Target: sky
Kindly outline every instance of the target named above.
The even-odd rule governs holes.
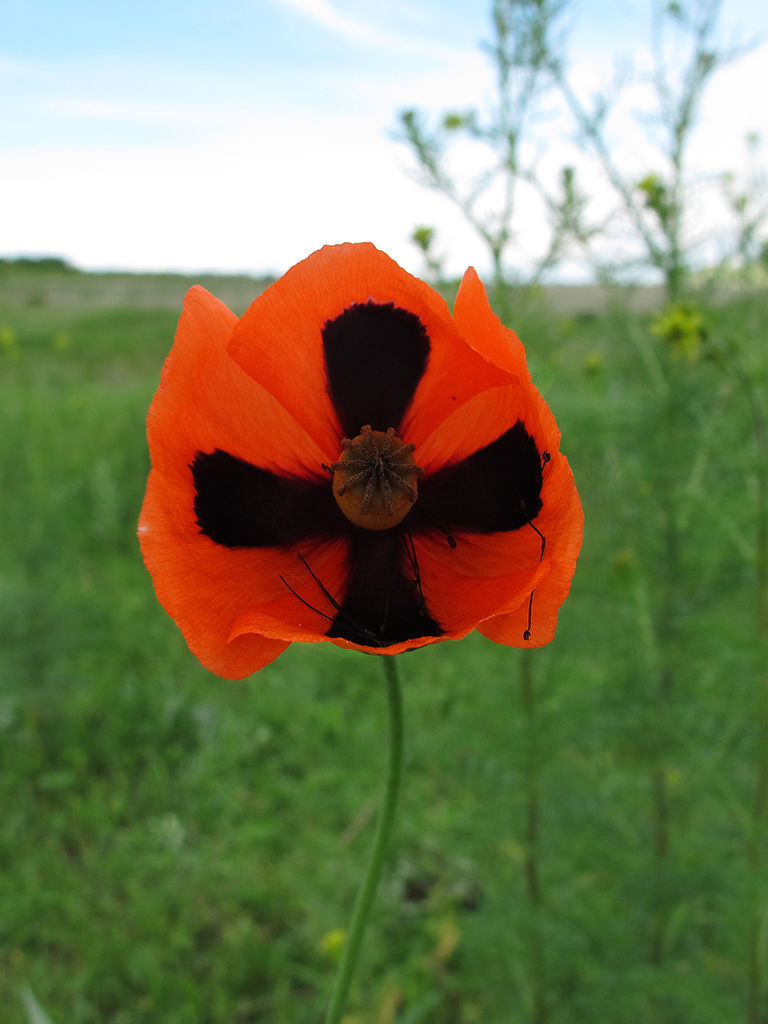
[[[2,0],[0,7],[0,255],[58,255],[83,268],[262,274],[281,272],[326,243],[370,240],[414,273],[424,268],[410,236],[416,224],[434,225],[447,273],[460,274],[469,263],[486,273],[490,261],[485,247],[448,199],[428,190],[416,179],[412,154],[397,138],[398,112],[413,106],[434,117],[449,109],[488,108],[494,97],[494,76],[483,45],[491,36],[489,0],[138,0]],[[703,181],[744,166],[744,136],[752,130],[768,136],[765,98],[768,73],[768,7],[749,0],[724,0],[720,36],[725,42],[752,42],[751,51],[719,72],[707,92],[690,154],[693,177]],[[571,0],[563,18],[571,78],[585,99],[629,62],[640,72],[648,66],[649,0]],[[596,217],[610,216],[612,197],[590,161],[580,154],[556,95],[545,97],[534,151],[542,182],[553,184],[564,163],[577,164]],[[634,85],[625,92],[610,129],[623,170],[639,177],[654,167],[653,126],[640,116],[650,101],[646,86]],[[522,194],[516,223],[519,244],[513,259],[522,266],[541,250],[545,221],[535,197]],[[477,151],[459,147],[451,165],[460,177],[479,167]],[[704,203],[701,217],[712,216],[712,203]],[[560,273],[579,278],[574,264]]]

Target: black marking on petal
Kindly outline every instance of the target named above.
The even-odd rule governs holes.
[[[419,487],[419,497],[412,514],[417,514],[420,509],[433,521],[447,524],[451,530],[484,533],[514,530],[532,522],[541,510],[542,461],[533,438],[528,434],[522,421],[518,422],[493,442],[459,462],[423,480]]]
[[[393,426],[397,431],[426,368],[431,344],[426,328],[416,314],[391,304],[369,303],[352,305],[336,318],[325,323],[323,330],[323,340],[329,392],[341,423],[343,434],[349,438],[357,437],[365,423],[382,432]]]
[[[281,476],[253,465],[220,449],[210,453],[198,452],[191,466],[196,492],[194,509],[201,532],[217,543],[231,548],[248,547],[287,546],[313,535],[347,533],[346,519],[338,508],[328,483]]]
[[[398,527],[383,531],[355,530],[350,536],[350,585],[327,635],[366,646],[387,647],[401,642],[429,636],[436,637],[443,635],[444,630],[429,614],[424,601],[417,570],[414,566],[415,550]]]

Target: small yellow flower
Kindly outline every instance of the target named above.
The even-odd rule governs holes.
[[[692,363],[699,358],[702,344],[706,341],[707,334],[701,313],[695,305],[683,302],[672,305],[658,315],[651,326],[651,332],[665,340],[671,347],[674,355],[678,358],[685,356]]]
[[[9,326],[2,326],[0,329],[0,348],[5,352],[6,358],[10,361],[14,361],[18,360],[20,354],[16,332]]]
[[[587,374],[594,375],[600,372],[603,367],[603,358],[600,352],[592,350],[585,358],[583,366],[584,370]]]
[[[443,965],[448,962],[459,944],[461,937],[461,933],[454,916],[448,916],[440,919],[436,924],[435,929],[436,944],[433,953],[434,957],[438,964]]]
[[[339,928],[331,930],[325,934],[318,944],[318,950],[335,960],[339,958],[347,937],[347,931]]]

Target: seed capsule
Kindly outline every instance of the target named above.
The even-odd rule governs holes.
[[[413,455],[416,445],[404,443],[390,426],[386,433],[375,431],[367,424],[356,438],[343,440],[341,457],[329,467],[333,473],[333,491],[336,501],[346,517],[357,526],[373,530],[384,530],[399,524],[410,510],[417,497],[417,480],[424,472],[415,462]]]

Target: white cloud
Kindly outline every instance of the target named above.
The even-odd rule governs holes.
[[[361,40],[371,38],[373,34],[369,29],[340,15],[324,0],[282,0],[282,2],[298,9],[322,22],[325,26],[340,32],[348,37]]]
[[[176,125],[189,122],[197,124],[202,121],[208,121],[220,123],[223,118],[227,123],[237,118],[239,110],[231,104],[192,104],[141,102],[115,102],[100,100],[78,99],[55,99],[50,105],[51,109],[59,113],[74,117],[104,121],[149,124],[167,124]]]
[[[162,270],[282,271],[315,249],[332,242],[370,240],[417,273],[422,269],[417,250],[408,240],[415,223],[441,223],[441,242],[451,247],[458,273],[470,262],[485,263],[483,249],[455,213],[446,210],[440,198],[427,193],[400,171],[396,148],[365,120],[283,120],[263,116],[231,133],[188,147],[24,151],[0,157],[0,175],[5,183],[0,204],[4,251],[58,253],[85,267],[131,267]]]
[[[429,37],[408,38],[400,33],[392,34],[346,18],[331,7],[327,0],[279,0],[284,4],[298,9],[316,19],[326,26],[353,40],[375,44],[378,48],[401,53],[418,55],[423,61],[427,59],[454,63],[466,57],[467,50],[434,43]]]
[[[415,273],[423,270],[418,252],[407,239],[416,223],[437,227],[437,248],[449,255],[448,272],[458,274],[471,262],[482,272],[489,270],[487,252],[453,205],[408,177],[409,152],[390,138],[398,108],[415,105],[432,112],[479,105],[493,90],[492,74],[486,58],[468,38],[466,48],[435,62],[379,59],[375,70],[350,83],[342,64],[329,77],[321,67],[313,96],[255,87],[255,80],[223,76],[193,92],[179,87],[178,68],[164,80],[152,68],[137,76],[135,64],[123,66],[122,86],[111,94],[61,75],[43,96],[35,94],[34,118],[53,109],[58,138],[88,140],[81,145],[50,145],[47,120],[36,136],[39,145],[0,149],[0,221],[3,225],[2,251],[61,254],[84,267],[280,272],[326,242],[370,239]],[[704,122],[690,153],[697,170],[708,173],[740,166],[742,137],[748,129],[766,130],[762,99],[767,47],[717,75],[703,107]],[[615,200],[597,174],[564,140],[562,119],[542,123],[542,175],[552,184],[562,163],[575,161],[583,170],[581,185],[598,200],[594,218],[607,215]],[[626,95],[615,132],[623,167],[631,174],[646,172],[653,154],[631,114],[648,99],[636,92]],[[338,14],[325,0],[281,0],[353,39],[370,39],[377,47],[401,45]],[[539,205],[521,198],[516,226],[523,251],[539,251],[544,235]],[[586,53],[574,72],[585,97],[594,87],[598,60]],[[7,72],[30,75],[38,66],[12,61],[4,65]],[[152,86],[140,94],[129,84],[138,81]],[[467,170],[467,162],[457,156],[456,170]],[[401,48],[416,47],[416,39],[405,39]],[[607,72],[607,57],[598,68]]]

